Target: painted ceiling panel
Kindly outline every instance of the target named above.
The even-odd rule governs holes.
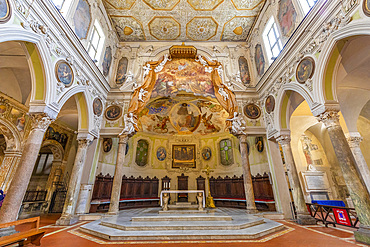
[[[140,41],[244,41],[246,38],[265,0],[159,0],[104,0],[104,4],[115,28],[121,42]]]

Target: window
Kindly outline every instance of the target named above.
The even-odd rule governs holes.
[[[49,153],[44,153],[42,154],[40,153],[37,160],[35,168],[33,172],[34,175],[47,175],[50,173],[53,160],[53,154]]]
[[[222,165],[227,166],[234,164],[233,157],[232,143],[230,139],[222,139],[219,144],[220,152],[221,163]]]
[[[317,0],[299,0],[299,2],[302,8],[305,15],[309,12],[312,7],[313,7]]]
[[[55,6],[63,16],[64,18],[66,15],[66,14],[68,11],[71,5],[73,0],[52,0],[52,1]]]
[[[271,17],[267,24],[263,33],[263,38],[266,49],[268,55],[268,59],[270,64],[274,61],[281,51],[283,46],[282,45],[279,32],[276,24],[274,21],[273,17]]]
[[[88,53],[93,60],[97,60],[95,61],[98,62],[101,55],[104,43],[105,38],[103,32],[103,31],[98,21],[95,21],[89,41],[87,45],[87,49]]]

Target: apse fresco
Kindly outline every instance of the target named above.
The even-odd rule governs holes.
[[[175,99],[166,97],[153,100],[149,103],[139,115],[139,124],[143,131],[161,134],[189,134],[193,133],[202,135],[222,132],[226,129],[225,121],[228,116],[228,114],[216,100],[210,97],[197,97],[191,94],[179,94]]]
[[[167,97],[173,97],[182,92],[192,93],[197,96],[210,97],[215,98],[215,94],[211,77],[211,73],[206,72],[206,67],[197,62],[185,59],[174,59],[171,61],[167,62],[163,69],[157,74],[156,84],[155,85],[150,98]]]

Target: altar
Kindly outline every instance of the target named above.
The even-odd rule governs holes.
[[[162,190],[160,196],[160,206],[162,207],[164,211],[167,211],[168,206],[169,196],[168,194],[175,193],[195,193],[199,196],[196,197],[198,201],[197,202],[198,205],[200,200],[201,202],[202,200],[202,208],[205,208],[205,198],[204,191],[202,190]],[[200,207],[199,208],[200,210]]]

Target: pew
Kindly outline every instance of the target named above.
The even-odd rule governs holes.
[[[29,224],[33,224],[34,226],[27,230],[18,232],[8,236],[1,237],[0,240],[0,246],[6,246],[18,243],[20,247],[30,243],[31,243],[37,246],[40,246],[40,242],[45,233],[45,230],[40,230],[39,227],[39,223],[40,219],[39,217],[35,217],[33,218],[25,219],[7,223],[0,224],[0,229],[22,225]]]

